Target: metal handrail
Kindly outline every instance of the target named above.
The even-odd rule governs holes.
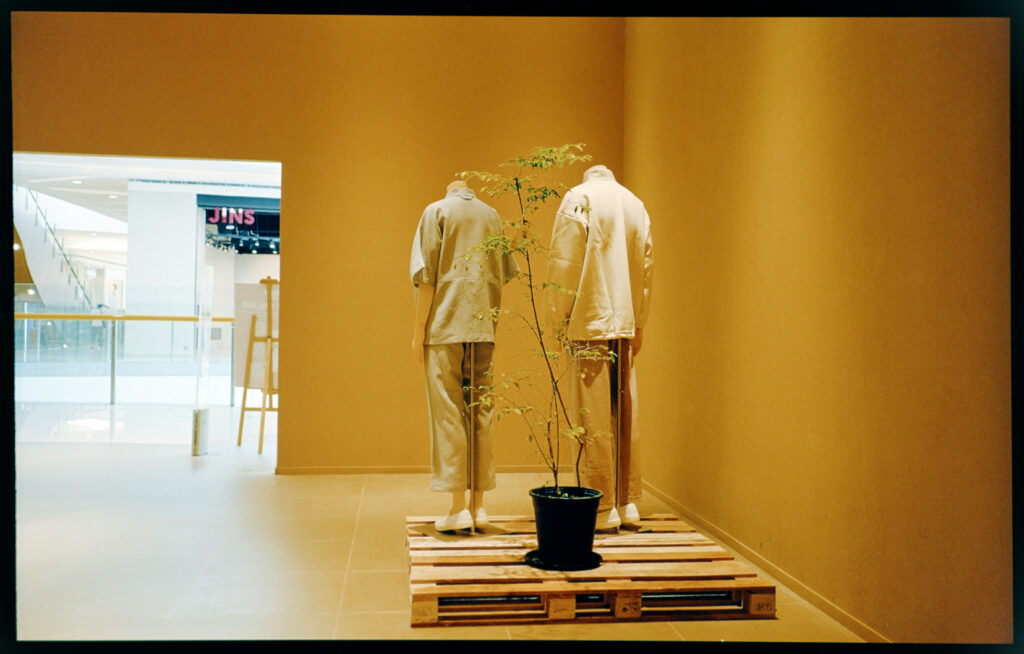
[[[92,302],[85,286],[79,277],[77,271],[71,261],[63,247],[61,241],[47,218],[45,211],[42,208],[35,193],[30,189],[26,189],[28,195],[33,201],[35,205],[37,215],[42,217],[42,221],[54,242],[62,257],[67,265],[70,272],[82,293],[86,306],[92,306]]]
[[[114,405],[116,401],[116,382],[118,322],[137,321],[182,322],[199,323],[199,316],[167,315],[132,315],[93,313],[38,313],[14,312],[14,320],[48,320],[89,321],[102,320],[111,322],[110,393],[109,405]],[[230,316],[212,316],[211,322],[234,322],[234,318]],[[234,398],[232,394],[231,406],[234,406]]]
[[[199,322],[199,316],[149,315],[136,315],[77,313],[34,313],[14,312],[14,320],[23,320],[45,319],[54,320],[93,320],[126,321]],[[214,316],[210,319],[214,322],[234,322],[234,316]]]

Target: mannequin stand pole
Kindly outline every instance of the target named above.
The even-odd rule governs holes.
[[[475,343],[470,342],[469,346],[470,360],[470,395],[469,418],[470,424],[468,450],[469,466],[469,509],[473,520],[470,533],[476,533],[476,521],[475,472],[475,444],[476,408],[474,404],[475,384]]]
[[[615,339],[615,357],[612,364],[615,370],[616,390],[616,407],[615,411],[616,417],[614,431],[613,451],[614,457],[614,501],[613,506],[620,507],[620,468],[621,464],[620,455],[621,451],[620,440],[622,433],[622,386],[621,359],[622,339]]]

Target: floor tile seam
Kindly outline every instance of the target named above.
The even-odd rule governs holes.
[[[681,633],[674,622],[668,621],[668,625],[672,632],[676,635],[678,639],[684,641],[686,640],[685,636]]]
[[[342,584],[342,586],[335,613],[335,619],[332,634],[334,639],[339,639],[338,630],[341,622],[342,610],[348,586],[348,582],[352,559],[355,549],[355,543],[359,533],[359,521],[365,496],[368,479],[367,475],[362,475],[362,484],[360,490],[360,495],[354,522],[355,526],[352,531]]]

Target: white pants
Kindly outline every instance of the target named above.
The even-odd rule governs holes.
[[[603,341],[582,341],[587,347],[606,347],[617,354],[616,362],[583,359],[576,362],[577,369],[570,376],[569,392],[571,409],[586,429],[587,441],[584,451],[581,475],[586,486],[603,492],[599,507],[601,512],[614,506],[639,501],[642,495],[640,467],[636,377],[629,338]],[[582,408],[587,410],[581,415],[578,410]]]
[[[470,469],[475,473],[473,491],[493,490],[495,483],[490,425],[492,411],[490,407],[478,406],[470,410],[470,391],[464,390],[464,386],[489,384],[487,373],[491,366],[494,344],[487,342],[473,343],[456,343],[424,346],[424,365],[432,442],[431,453],[432,468],[431,491],[458,492],[470,488]],[[472,432],[473,466],[469,460],[470,437]]]

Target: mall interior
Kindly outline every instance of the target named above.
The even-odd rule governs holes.
[[[14,637],[23,640],[391,639],[1012,643],[1013,639],[1010,279],[1010,22],[1008,18],[690,18],[296,15],[12,11],[11,15],[14,260]],[[405,517],[443,515],[449,499],[429,491],[430,445],[422,369],[409,350],[416,303],[407,269],[419,214],[464,170],[490,170],[534,147],[577,143],[645,202],[656,254],[652,307],[637,368],[644,513],[675,513],[778,584],[776,619],[410,627]],[[277,280],[275,392],[241,397],[239,291]],[[511,422],[494,427],[498,487],[486,495],[490,515],[529,513],[528,490],[546,479],[535,452]],[[521,365],[531,348],[523,332],[499,326],[493,363],[498,370]],[[553,206],[535,214],[537,233],[551,234]],[[510,198],[484,199],[508,219],[518,212]],[[35,262],[34,240],[49,244],[51,268]],[[583,166],[554,173],[569,187],[581,181]],[[203,448],[195,450],[198,408],[204,409]],[[45,280],[50,273],[66,279],[64,296]],[[266,400],[275,412],[244,411]]]

